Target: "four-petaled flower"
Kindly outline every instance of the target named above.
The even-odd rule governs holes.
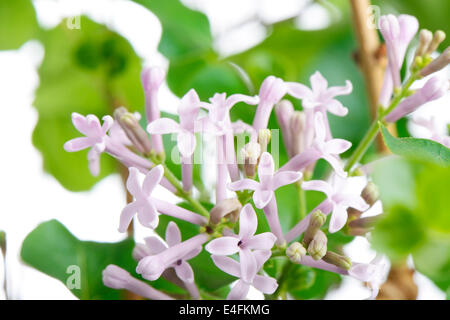
[[[72,113],[72,121],[76,129],[86,136],[77,138],[67,141],[64,145],[64,149],[69,152],[76,152],[87,148],[92,147],[88,154],[89,168],[93,176],[97,176],[99,173],[99,158],[101,153],[105,150],[106,146],[107,133],[113,124],[113,119],[109,116],[105,116],[101,119],[105,122],[101,126],[99,119],[94,115],[88,115],[85,117],[77,113]]]
[[[158,254],[164,251],[169,247],[172,247],[180,243],[181,243],[181,235],[180,231],[178,227],[175,223],[171,221],[168,225],[166,229],[165,238],[167,245],[157,237],[149,237],[145,238],[146,249],[145,251],[149,254],[146,256],[150,256]],[[194,279],[194,275],[193,271],[191,267],[187,261],[193,258],[201,252],[202,248],[201,246],[195,248],[181,257],[175,262],[168,266],[168,268],[173,267],[177,275],[181,280],[189,283],[193,283]],[[141,257],[141,259],[146,257]]]
[[[329,225],[329,232],[333,233],[341,229],[345,224],[348,218],[347,209],[351,207],[360,211],[368,210],[369,206],[360,195],[362,192],[356,193],[356,188],[352,188],[352,184],[355,185],[359,179],[358,177],[350,178],[343,178],[334,174],[332,184],[319,180],[306,181],[302,183],[302,188],[305,190],[316,190],[325,193],[327,197],[327,201],[331,205],[332,213]]]
[[[251,204],[246,204],[241,211],[239,221],[239,234],[236,236],[226,236],[213,240],[206,245],[205,249],[213,255],[231,255],[239,252],[241,270],[240,271],[241,276],[245,281],[250,282],[252,281],[257,272],[257,262],[254,255],[254,250],[270,250],[274,245],[276,238],[272,233],[268,232],[256,235],[254,235],[256,231],[258,222],[256,214]]]
[[[325,110],[338,116],[344,116],[348,114],[348,109],[342,105],[342,103],[335,99],[336,96],[347,95],[351,93],[353,88],[351,82],[347,80],[345,86],[328,87],[328,81],[323,77],[321,73],[317,71],[310,77],[311,89],[304,85],[299,83],[287,82],[288,92],[291,95],[299,99],[302,99],[302,104],[305,109],[315,109],[316,111]]]
[[[368,299],[375,299],[377,296],[381,285],[384,281],[387,265],[382,262],[382,255],[378,255],[369,263],[353,263],[353,266],[348,270],[349,275],[359,280],[364,282],[368,282],[370,287],[372,291],[371,295]]]
[[[250,281],[245,280],[242,276],[241,267],[237,261],[227,256],[222,256],[212,255],[212,258],[216,266],[223,271],[240,279],[235,284],[229,293],[227,297],[228,300],[243,300],[247,295],[251,285],[264,294],[270,294],[274,293],[278,286],[276,279],[267,276],[257,275]],[[259,250],[254,253],[258,271],[263,265],[271,256],[271,252],[267,250]]]
[[[267,206],[274,196],[274,191],[282,186],[293,183],[301,179],[302,175],[300,172],[289,171],[275,172],[273,159],[270,153],[264,152],[260,158],[258,168],[258,174],[259,182],[251,179],[244,179],[228,184],[229,189],[233,191],[244,190],[254,190],[253,199],[257,208],[261,209]]]
[[[200,130],[201,128],[196,120],[200,109],[200,100],[195,90],[191,89],[188,93],[185,94],[181,100],[178,110],[180,123],[168,118],[160,118],[150,123],[147,127],[147,131],[151,134],[158,134],[177,133],[177,146],[180,152],[183,157],[189,157],[194,153],[196,142],[195,132]]]
[[[123,210],[121,214],[120,221],[119,232],[125,232],[133,217],[136,213],[140,223],[145,226],[153,229],[157,227],[159,220],[157,211],[154,205],[152,204],[150,196],[155,187],[159,184],[164,174],[164,170],[162,165],[158,165],[149,171],[144,179],[142,186],[139,181],[139,170],[131,166],[129,169],[129,176],[126,185],[128,190],[133,196],[135,200],[127,205]]]

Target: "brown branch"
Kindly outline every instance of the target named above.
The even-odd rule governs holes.
[[[353,17],[353,23],[359,47],[356,57],[364,77],[369,100],[371,118],[375,120],[377,113],[379,96],[383,83],[384,71],[386,67],[386,55],[384,51],[384,46],[380,44],[378,33],[376,28],[370,26],[371,17],[370,16],[370,0],[350,0]],[[377,139],[377,149],[382,152],[388,151],[382,140],[380,134]]]

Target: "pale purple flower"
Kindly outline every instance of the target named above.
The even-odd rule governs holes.
[[[387,268],[387,264],[383,263],[381,255],[377,255],[370,263],[353,263],[351,268],[349,269],[348,274],[353,277],[359,280],[364,282],[368,282],[370,287],[372,291],[371,295],[368,299],[374,299],[378,296],[379,289],[384,280]]]
[[[283,80],[274,76],[268,76],[261,85],[259,93],[259,97],[260,101],[258,106],[256,112],[253,122],[253,127],[256,132],[267,127],[270,116],[272,110],[274,105],[280,101],[287,92],[285,84]]]
[[[444,96],[448,92],[449,88],[449,83],[448,79],[441,79],[437,77],[433,77],[427,81],[425,85],[415,93],[401,101],[397,107],[388,114],[384,119],[388,122],[394,122],[398,120],[408,114],[413,112],[426,103],[436,100]]]
[[[427,131],[427,135],[426,137],[447,147],[448,148],[450,148],[450,136],[441,134],[437,129],[438,127],[434,117],[431,117],[428,119],[421,117],[414,117],[412,121],[414,123],[419,126],[423,127]]]
[[[209,236],[205,234],[200,234],[180,243],[177,232],[173,232],[173,228],[166,237],[169,247],[156,254],[142,258],[139,262],[136,271],[137,273],[142,275],[146,279],[152,281],[158,279],[167,268],[181,267],[177,272],[181,279],[186,279],[183,281],[193,281],[193,273],[191,267],[185,262],[190,259],[191,259],[200,253],[202,249],[202,245],[209,239]]]
[[[124,289],[134,293],[145,298],[153,300],[173,300],[173,298],[160,291],[153,288],[146,283],[135,278],[131,276],[129,272],[115,265],[109,265],[102,271],[102,278],[104,285],[110,288],[117,289]]]
[[[301,179],[302,175],[300,172],[289,171],[275,172],[274,163],[271,154],[265,152],[261,155],[258,167],[258,172],[259,182],[251,179],[243,179],[229,184],[228,188],[233,191],[248,190],[254,190],[253,199],[257,208],[261,209],[267,206],[274,196],[274,191],[282,186],[293,183]]]
[[[328,82],[318,70],[310,77],[311,89],[304,85],[299,83],[291,82],[286,83],[289,94],[299,99],[302,99],[302,104],[305,109],[315,109],[315,111],[327,111],[338,116],[344,116],[348,114],[348,109],[342,105],[342,103],[335,99],[336,96],[347,95],[351,93],[353,89],[351,82],[347,80],[345,86],[328,87]]]
[[[302,188],[305,190],[314,190],[322,192],[326,194],[327,200],[331,205],[332,209],[332,213],[329,225],[329,232],[333,233],[343,228],[348,218],[347,209],[351,207],[360,211],[365,211],[370,207],[361,196],[361,190],[356,190],[352,184],[355,185],[360,180],[359,177],[343,178],[337,175],[334,175],[331,184],[325,181],[317,180],[306,181],[302,183]]]
[[[164,80],[166,75],[164,71],[161,68],[155,67],[144,69],[141,74],[141,79],[145,94],[145,98],[146,112],[147,122],[150,123],[160,118],[160,110],[158,102],[158,95],[159,89]],[[153,149],[158,153],[164,152],[164,149],[161,134],[151,134]]]
[[[129,176],[126,185],[128,190],[133,196],[135,200],[127,205],[123,210],[121,214],[120,221],[119,232],[125,232],[133,217],[136,213],[139,220],[142,225],[153,229],[157,227],[159,221],[158,214],[154,205],[150,200],[150,196],[154,189],[160,182],[164,173],[163,165],[158,165],[148,172],[143,182],[142,187],[139,181],[139,171],[133,167],[129,168]]]
[[[148,124],[147,131],[151,134],[160,134],[177,133],[177,146],[180,152],[183,157],[191,157],[194,152],[196,144],[195,132],[200,129],[196,121],[200,108],[200,100],[195,90],[193,88],[184,95],[180,102],[178,110],[180,123],[178,123],[172,119],[168,118],[160,118]]]
[[[279,171],[299,171],[321,158],[327,161],[333,168],[337,174],[343,177],[347,177],[347,173],[344,171],[339,159],[338,155],[348,150],[351,146],[351,142],[341,139],[336,139],[326,140],[326,131],[323,119],[323,114],[319,112],[315,114],[315,137],[311,147],[302,153],[295,156],[286,163]]]
[[[288,100],[281,100],[275,107],[275,111],[278,123],[281,129],[281,131],[285,148],[288,152],[290,157],[292,156],[291,147],[291,141],[292,141],[290,125],[291,118],[294,113],[294,108],[292,103]],[[303,132],[299,132],[298,135],[303,134]]]
[[[268,232],[256,235],[255,234],[258,222],[256,214],[251,204],[246,204],[241,211],[239,221],[239,234],[236,236],[224,236],[216,239],[207,244],[205,248],[207,251],[214,255],[231,255],[239,252],[240,262],[240,273],[245,282],[252,282],[258,270],[255,255],[253,250],[271,250],[275,242],[276,238],[272,233]]]
[[[243,179],[229,184],[228,188],[233,191],[244,190],[254,190],[253,196],[253,200],[257,208],[264,210],[269,226],[272,232],[277,238],[277,244],[281,245],[284,243],[284,239],[280,221],[279,220],[278,211],[274,191],[282,186],[293,183],[301,179],[302,175],[300,172],[289,171],[275,172],[273,157],[265,151],[260,158],[258,166],[258,174],[259,182],[251,179]]]
[[[242,276],[240,264],[235,260],[226,256],[222,256],[212,255],[212,258],[216,266],[223,271],[240,279],[235,284],[229,293],[227,297],[228,300],[240,300],[245,299],[251,286],[252,286],[264,294],[270,294],[274,293],[278,286],[276,279],[270,277],[256,274],[251,281],[246,281]],[[257,270],[260,270],[265,262],[270,258],[272,252],[264,250],[264,251],[259,250],[254,253],[257,265]]]
[[[393,88],[401,86],[400,70],[409,44],[417,32],[419,27],[418,21],[415,17],[408,15],[400,15],[398,18],[393,15],[388,15],[380,17],[379,25],[381,33],[382,34],[386,44],[388,59],[388,66],[386,70],[382,89],[380,95],[380,104],[386,107],[393,92]]]
[[[105,151],[106,145],[107,133],[113,124],[113,119],[109,116],[103,116],[103,125],[100,125],[99,119],[94,115],[88,115],[85,117],[77,113],[72,113],[72,121],[76,129],[81,133],[85,135],[85,137],[80,137],[67,141],[64,145],[64,149],[69,152],[73,152],[82,150],[91,147],[88,153],[89,168],[93,176],[98,176],[99,172],[99,162],[100,154]]]
[[[147,256],[151,256],[156,255],[164,251],[169,248],[181,243],[181,234],[179,229],[177,225],[172,221],[168,224],[165,235],[166,244],[157,237],[149,237],[145,238],[146,246],[146,255],[138,260],[140,261]],[[167,268],[174,268],[177,276],[183,281],[189,283],[193,283],[194,279],[194,275],[193,271],[191,267],[186,261],[193,258],[201,252],[202,248],[201,246],[196,248],[189,252],[181,258]]]

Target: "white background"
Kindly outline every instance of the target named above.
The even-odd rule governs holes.
[[[31,144],[32,131],[37,121],[37,114],[32,105],[35,90],[38,85],[37,69],[43,57],[43,49],[38,42],[28,42],[17,51],[0,52],[0,104],[2,112],[0,118],[1,155],[0,160],[1,175],[0,230],[6,230],[8,237],[8,254],[7,258],[8,292],[10,299],[75,299],[73,295],[59,282],[22,264],[19,257],[20,246],[25,236],[41,222],[55,218],[62,222],[80,239],[111,242],[123,239],[123,235],[117,232],[119,214],[126,202],[119,175],[114,175],[105,179],[88,192],[73,193],[65,190],[53,177],[43,172],[41,155]],[[252,0],[187,0],[183,2],[206,13],[210,20],[217,50],[223,55],[239,52],[256,44],[265,38],[265,33],[260,21],[271,22],[298,15],[297,23],[300,28],[322,28],[328,25],[327,12],[317,5],[306,6],[307,0],[262,1]],[[71,1],[37,0],[35,4],[40,24],[45,27],[53,27],[65,17],[87,14],[96,21],[104,23],[130,40],[137,53],[144,59],[146,65],[167,66],[167,60],[156,51],[162,28],[153,14],[130,1],[117,0]],[[329,293],[327,299],[361,299],[368,296],[368,290],[355,280],[346,277],[340,289]],[[359,238],[346,248],[346,252],[356,261],[369,262],[374,255],[365,239]],[[415,278],[419,285],[419,299],[442,299],[446,296],[423,276],[416,274]],[[420,112],[439,115],[441,130],[449,122],[448,99],[423,108]],[[165,86],[161,99],[172,111],[176,109],[178,99]],[[136,237],[142,238],[146,233],[140,229]],[[5,268],[0,261],[0,272]]]

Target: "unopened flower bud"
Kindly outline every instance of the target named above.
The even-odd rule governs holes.
[[[325,256],[321,259],[326,262],[334,265],[338,267],[343,269],[348,270],[351,268],[352,264],[351,260],[348,257],[329,251],[324,255]]]
[[[380,220],[381,216],[382,215],[378,215],[374,216],[366,217],[362,218],[353,220],[347,225],[352,228],[370,228],[374,227],[376,223]]]
[[[303,241],[304,246],[308,246],[313,239],[316,234],[320,229],[326,221],[326,215],[324,214],[319,210],[313,212],[310,219],[309,224],[304,236]]]
[[[290,119],[289,126],[290,130],[291,142],[289,153],[292,157],[304,151],[305,148],[304,143],[304,134],[303,134],[305,123],[305,117],[304,112],[300,111],[294,111]]]
[[[114,110],[114,116],[116,120],[120,125],[129,139],[139,152],[146,154],[150,153],[151,149],[151,143],[149,139],[145,130],[140,126],[138,121],[132,113],[128,112],[126,108],[121,107]]]
[[[294,109],[293,104],[288,100],[281,100],[275,107],[275,111],[278,123],[281,129],[283,140],[286,150],[290,151],[291,146],[290,139],[291,141],[290,134],[290,120],[292,113],[293,115]]]
[[[235,222],[238,220],[239,214],[242,208],[242,206],[238,199],[234,198],[230,198],[232,199],[227,199],[223,200],[216,205],[210,212],[210,221],[214,224],[218,224],[224,217],[228,217],[231,222]]]
[[[445,40],[446,36],[445,32],[441,31],[443,30],[439,30],[435,32],[432,40],[428,48],[427,53],[427,54],[431,55],[434,51],[436,51],[441,43]]]
[[[254,177],[256,173],[256,165],[257,167],[258,160],[261,154],[261,145],[255,142],[251,142],[247,144],[241,149],[241,158],[243,159],[244,167],[244,172],[247,177]]]
[[[320,230],[318,230],[315,235],[311,242],[309,243],[308,250],[307,250],[309,254],[314,260],[318,260],[322,259],[327,252],[327,238],[325,234],[325,233]]]
[[[268,129],[260,129],[258,132],[258,142],[261,148],[261,152],[267,152],[267,147],[270,142],[271,136],[271,131]]]
[[[424,77],[434,73],[444,68],[449,64],[450,64],[450,47],[448,47],[440,56],[431,62],[424,68],[421,70],[420,75]]]
[[[422,29],[420,32],[419,43],[419,45],[416,51],[415,56],[416,57],[421,57],[425,55],[433,39],[433,35],[432,32],[426,29]]]
[[[293,242],[286,250],[286,256],[294,263],[300,263],[302,258],[302,257],[306,255],[306,250],[303,245],[298,242]]]
[[[379,192],[378,188],[372,181],[368,182],[366,186],[363,190],[361,194],[362,197],[369,206],[372,206],[379,198]]]

